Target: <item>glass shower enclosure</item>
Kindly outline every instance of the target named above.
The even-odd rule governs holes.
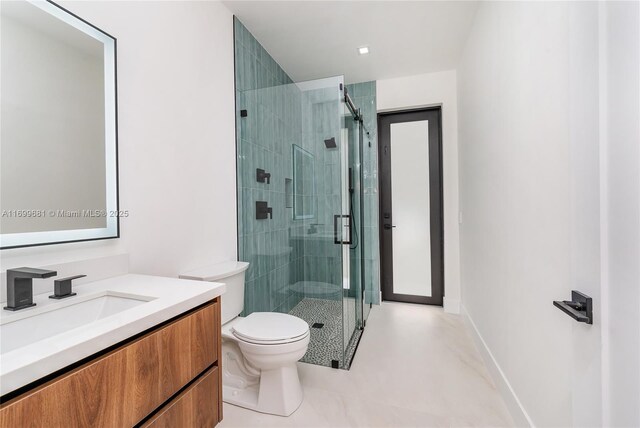
[[[350,99],[344,84],[343,76],[296,83],[274,85],[266,82],[257,89],[240,90],[236,91],[238,208],[238,239],[239,259],[251,263],[246,276],[245,315],[255,311],[278,311],[298,316],[309,324],[311,333],[309,349],[302,361],[337,368],[349,368],[363,328],[369,305],[364,303],[364,252],[362,174],[363,139],[365,135],[359,111]]]

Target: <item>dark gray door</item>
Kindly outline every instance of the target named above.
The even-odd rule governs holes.
[[[434,108],[379,114],[378,119],[379,138],[380,218],[381,270],[383,300],[438,305],[442,305],[444,284],[443,242],[442,138],[441,133],[441,108]]]

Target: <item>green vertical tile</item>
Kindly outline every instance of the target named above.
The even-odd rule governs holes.
[[[244,67],[243,54],[243,50],[242,45],[236,44],[235,49],[235,79],[236,89],[241,91],[246,89],[244,82]]]
[[[239,193],[239,197],[242,197],[244,210],[240,213],[243,224],[244,222],[243,228],[246,235],[254,233],[254,226],[253,215],[252,215],[255,211],[255,201],[253,198],[252,189],[241,188]]]
[[[245,276],[246,280],[251,281],[257,277],[257,266],[255,260],[255,235],[251,234],[249,235],[245,235],[242,240],[242,252],[241,256],[242,260],[248,262],[249,266],[246,272]]]
[[[258,284],[256,300],[256,306],[257,310],[263,312],[267,312],[271,310],[270,306],[269,289],[269,283],[267,274],[258,278]]]
[[[245,282],[245,295],[244,308],[243,315],[246,316],[254,312],[255,312],[255,300],[256,292],[255,290],[256,282],[257,281],[254,280]]]
[[[275,270],[271,270],[267,275],[268,290],[269,296],[269,311],[274,311],[276,307],[278,307],[281,303],[279,299],[278,290],[277,276]]]
[[[267,274],[267,269],[265,257],[266,247],[265,237],[265,233],[258,233],[257,236],[257,251],[258,275],[261,276]]]

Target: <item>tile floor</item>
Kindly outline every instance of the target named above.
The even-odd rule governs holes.
[[[469,426],[496,427],[513,426],[513,422],[500,395],[495,388],[461,317],[444,313],[441,308],[395,303],[384,303],[372,310],[350,371],[338,370],[299,362],[299,370],[305,394],[305,401],[294,414],[286,418],[249,411],[224,403],[224,418],[220,428],[241,427],[447,427]]]

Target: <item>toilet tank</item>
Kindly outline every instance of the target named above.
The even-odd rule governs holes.
[[[242,262],[230,261],[216,264],[186,272],[179,275],[179,278],[223,283],[226,284],[226,291],[221,297],[221,322],[224,324],[236,317],[243,311],[244,307],[245,273],[249,266],[249,262]]]

